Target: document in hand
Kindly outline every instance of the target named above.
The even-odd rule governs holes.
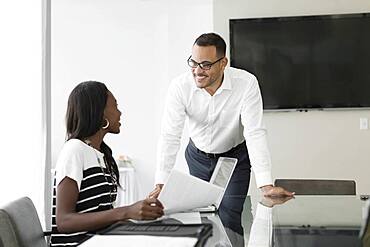
[[[179,212],[193,210],[197,208],[207,207],[213,205],[218,208],[221,202],[226,189],[237,163],[237,159],[234,158],[220,157],[216,165],[216,166],[209,183],[198,178],[176,170],[172,170],[167,181],[163,187],[161,192],[158,198],[163,205],[165,214],[169,214]]]

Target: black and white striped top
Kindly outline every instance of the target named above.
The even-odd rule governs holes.
[[[79,191],[79,195],[76,207],[76,212],[81,213],[104,211],[113,208],[113,202],[115,201],[117,193],[112,191],[118,191],[112,187],[115,186],[107,170],[103,161],[104,154],[98,151],[79,140],[75,139],[71,139],[65,143],[58,159],[56,167],[56,171],[54,181],[52,211],[52,225],[51,246],[76,246],[87,237],[87,231],[65,234],[58,233],[56,222],[56,187],[66,176],[76,181]],[[98,158],[101,161],[99,165]]]

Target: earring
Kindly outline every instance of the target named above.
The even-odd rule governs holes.
[[[108,119],[106,118],[105,117],[106,125],[101,127],[103,128],[101,129],[107,129],[109,127],[110,123]]]

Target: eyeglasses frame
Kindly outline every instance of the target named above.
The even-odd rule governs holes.
[[[200,63],[197,62],[191,59],[192,56],[190,55],[188,59],[187,58],[187,62],[188,66],[192,68],[192,69],[196,69],[198,66],[203,70],[210,70],[214,64],[215,64],[220,61],[224,58],[226,57],[224,56],[220,58],[215,61],[208,64],[204,65],[201,63],[207,62],[209,61],[204,61]],[[189,65],[190,60],[192,60],[192,62],[194,62],[197,66],[194,67]],[[205,68],[202,66],[209,66],[209,68]]]

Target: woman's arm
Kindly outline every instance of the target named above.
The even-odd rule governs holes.
[[[149,198],[142,201],[139,201],[129,206],[121,207],[116,208],[99,212],[87,213],[77,213],[75,210],[79,193],[76,181],[66,176],[59,184],[57,188],[56,209],[56,223],[59,232],[64,233],[84,231],[93,231],[107,226],[118,221],[130,219],[154,219],[163,215],[163,206],[156,198]]]

